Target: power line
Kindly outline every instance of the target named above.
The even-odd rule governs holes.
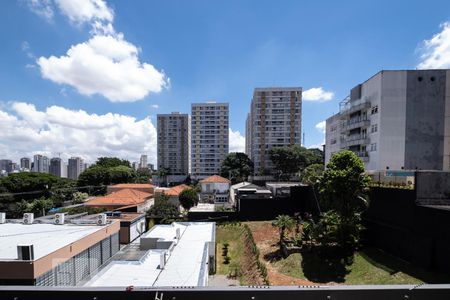
[[[38,190],[26,192],[10,193],[0,193],[0,197],[14,196],[19,195],[26,195],[37,194],[47,192],[53,192],[67,190],[79,190],[95,188],[100,188],[107,187],[107,185],[102,185],[98,186],[90,185],[91,186],[73,187],[59,188],[51,189],[53,188],[42,190]]]

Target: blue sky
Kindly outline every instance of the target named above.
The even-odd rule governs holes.
[[[317,100],[303,101],[303,125],[307,146],[321,144],[324,135],[315,127],[338,109],[338,104],[348,93],[351,88],[383,69],[413,69],[417,67],[450,67],[443,54],[450,54],[446,21],[450,21],[450,1],[437,1],[427,4],[417,1],[230,1],[178,1],[22,0],[4,2],[0,15],[0,116],[4,120],[0,143],[0,157],[17,157],[37,153],[79,155],[91,161],[96,154],[119,155],[135,161],[141,153],[148,153],[154,162],[156,135],[154,130],[156,114],[177,111],[190,113],[190,103],[211,100],[230,102],[231,149],[242,149],[243,139],[235,131],[245,134],[245,120],[254,88],[269,86],[301,86],[304,90],[319,88],[328,93],[328,98],[319,93]],[[98,49],[112,49],[113,53],[97,67]],[[431,40],[437,34],[438,42]],[[74,53],[67,53],[72,46]]]

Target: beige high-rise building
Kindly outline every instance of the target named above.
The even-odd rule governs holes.
[[[188,114],[181,114],[177,112],[174,112],[170,114],[157,114],[157,163],[158,169],[164,168],[164,169],[168,170],[170,175],[186,177],[190,171],[189,159],[190,151],[189,142],[190,144],[190,122]]]
[[[301,115],[302,111],[302,87],[276,87],[272,88],[255,88],[251,105],[251,113],[247,116],[246,127],[246,152],[254,163],[254,171],[255,175],[274,175],[273,165],[269,156],[269,152],[271,148],[293,145],[301,145],[301,138],[302,130],[301,123],[302,119]]]
[[[219,174],[221,165],[223,161],[228,154],[229,148],[229,107],[228,103],[207,102],[207,103],[192,103],[191,128],[191,171],[193,179],[202,179],[215,174]]]

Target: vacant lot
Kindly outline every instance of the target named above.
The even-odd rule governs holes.
[[[216,273],[221,275],[234,276],[238,279],[241,285],[263,285],[263,280],[257,266],[254,255],[253,255],[249,244],[244,242],[244,234],[243,227],[239,224],[227,224],[217,226],[216,233],[216,252],[217,268]],[[229,257],[228,262],[225,256]]]
[[[364,249],[347,259],[325,259],[312,252],[295,253],[284,259],[280,257],[277,244],[279,236],[277,228],[273,227],[270,222],[246,222],[252,231],[256,243],[266,264],[271,285],[300,285],[335,284],[408,284],[431,283],[450,283],[450,276],[430,272],[412,265],[376,249],[370,248]]]

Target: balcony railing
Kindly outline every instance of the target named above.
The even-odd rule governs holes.
[[[344,121],[343,123],[343,127],[344,131],[348,131],[357,128],[362,127],[366,127],[370,126],[370,120],[366,118],[358,117],[360,118],[353,118],[349,120]]]
[[[352,135],[345,138],[341,140],[341,147],[346,148],[351,146],[362,145],[366,145],[370,144],[370,139],[367,135],[357,134],[356,135]]]
[[[367,109],[371,107],[371,102],[364,99],[357,99],[359,100],[349,101],[344,105],[342,106],[340,111],[343,118],[347,118],[349,114],[356,112],[363,109]]]

